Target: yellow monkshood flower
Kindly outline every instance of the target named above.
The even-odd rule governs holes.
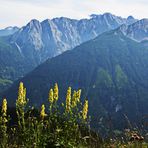
[[[71,87],[69,87],[67,91],[66,102],[66,111],[69,112],[71,107]]]
[[[24,88],[23,94],[23,98],[25,102],[26,100],[26,88]]]
[[[58,89],[58,85],[59,84],[55,83],[53,94],[54,101],[57,101],[58,100],[58,96],[59,90]]]
[[[88,109],[88,100],[85,100],[84,107],[83,105],[82,117],[84,120],[87,119]]]
[[[7,100],[5,99],[3,99],[2,106],[2,112],[3,116],[7,116]]]
[[[74,91],[72,98],[72,106],[73,108],[76,107],[77,103],[80,102],[81,92],[81,90],[77,90],[79,91]]]
[[[77,92],[77,101],[80,102],[81,93],[81,89],[80,88]]]
[[[24,86],[22,82],[20,82],[18,93],[18,98],[16,102],[17,105],[25,105],[26,103],[26,88],[24,88]]]
[[[41,119],[44,119],[45,115],[46,117],[47,115],[45,112],[45,106],[44,103],[41,107],[41,110],[40,115]]]
[[[77,92],[75,90],[72,97],[71,104],[72,108],[74,108],[77,104]]]
[[[48,99],[48,101],[52,104],[54,100],[53,95],[53,89],[50,89]]]

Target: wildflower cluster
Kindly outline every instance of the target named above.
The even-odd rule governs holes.
[[[20,83],[18,91],[18,96],[16,102],[16,108],[17,122],[15,127],[11,126],[8,132],[7,125],[8,120],[7,117],[7,100],[3,99],[0,120],[0,140],[1,144],[0,147],[4,148],[11,147],[36,147],[34,148],[50,146],[57,147],[55,146],[65,147],[70,146],[75,147],[79,145],[86,145],[87,142],[82,137],[80,127],[80,123],[82,125],[87,118],[88,106],[88,102],[84,104],[84,108],[80,100],[81,94],[81,90],[75,91],[75,89],[72,95],[72,88],[70,87],[68,88],[66,97],[64,105],[60,106],[58,102],[59,97],[59,93],[58,84],[56,83],[54,87],[49,90],[48,98],[49,106],[49,111],[43,103],[41,106],[40,112],[35,111],[34,107],[31,108],[27,106],[28,100],[26,97],[26,89],[21,81]],[[84,119],[83,114],[86,114]],[[82,112],[86,112],[82,114]],[[82,118],[83,122],[81,122]]]

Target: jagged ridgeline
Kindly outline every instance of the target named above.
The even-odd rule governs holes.
[[[44,102],[46,102],[46,100],[49,88],[53,86],[56,81],[59,85],[60,91],[60,95],[64,100],[65,92],[70,85],[74,89],[82,88],[83,92],[82,94],[83,98],[88,97],[89,99],[89,103],[90,113],[92,120],[93,127],[107,126],[106,127],[110,126],[105,124],[109,122],[112,128],[122,128],[126,123],[125,118],[125,114],[131,122],[138,124],[142,119],[148,112],[147,107],[148,109],[148,76],[148,49],[143,43],[139,43],[128,38],[119,30],[115,30],[103,34],[94,39],[83,44],[70,51],[68,51],[54,58],[48,60],[23,78],[21,80],[27,88],[27,96],[32,104],[36,106],[40,106]],[[1,96],[7,96],[9,104],[13,105],[17,96],[17,90],[19,81],[14,83],[10,89],[4,92]],[[111,119],[107,121],[104,120]]]
[[[18,31],[20,29],[18,27],[14,26],[15,27],[10,26],[8,27],[4,28],[6,29],[1,29],[0,32],[0,36],[6,36],[11,35]]]

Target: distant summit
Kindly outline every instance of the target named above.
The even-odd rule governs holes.
[[[18,31],[20,29],[18,27],[14,26],[15,27],[10,26],[4,29],[0,30],[0,36],[6,36],[11,35]]]
[[[144,19],[140,20],[132,24],[127,26],[128,25],[122,25],[119,27],[119,31],[120,29],[123,33],[123,34],[132,39],[139,42],[146,40],[148,40],[148,19]]]
[[[127,19],[128,20],[134,20],[136,19],[132,16],[128,16]]]

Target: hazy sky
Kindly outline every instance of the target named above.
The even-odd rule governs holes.
[[[52,18],[57,17],[64,16],[72,18],[76,18],[79,19],[83,17],[87,17],[91,14],[101,14],[105,12],[110,12],[116,15],[123,16],[121,17],[126,17],[130,15],[132,15],[137,18],[148,18],[148,0],[0,0],[0,28],[3,28],[9,26],[15,26],[13,25],[19,26],[19,27],[24,25],[30,21],[32,19],[37,19],[41,21],[48,18]]]

